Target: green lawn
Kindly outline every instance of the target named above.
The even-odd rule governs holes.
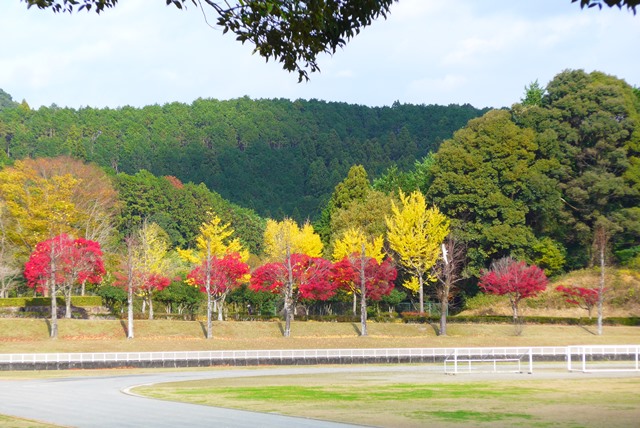
[[[383,427],[464,426],[598,427],[635,427],[640,417],[640,376],[607,378],[601,375],[595,377],[591,375],[558,373],[559,378],[551,378],[547,375],[475,375],[449,376],[434,373],[417,375],[410,373],[386,372],[382,367],[380,372],[327,375],[306,375],[291,377],[257,377],[174,383],[135,388],[134,392],[156,398],[263,412],[272,412],[290,415]]]

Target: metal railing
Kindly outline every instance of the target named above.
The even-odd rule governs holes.
[[[612,371],[640,371],[640,345],[580,345],[567,347],[567,369],[570,371],[593,372]]]
[[[533,370],[533,359],[568,361],[570,371],[576,367],[572,366],[572,356],[581,355],[584,361],[590,355],[629,355],[634,353],[637,368],[640,345],[595,346],[521,347],[447,348],[398,348],[344,349],[236,350],[202,351],[128,352],[78,353],[58,353],[0,354],[0,368],[4,369],[18,367],[24,368],[30,365],[46,365],[88,366],[107,366],[111,367],[133,365],[137,363],[171,363],[187,365],[191,362],[205,365],[226,364],[284,364],[361,363],[375,362],[390,363],[445,362],[445,366],[453,361],[459,362],[471,360],[498,362],[517,359],[529,358],[529,370]]]
[[[535,348],[407,348],[337,349],[302,349],[280,350],[235,350],[213,351],[176,351],[154,352],[122,352],[100,353],[42,353],[20,354],[0,354],[0,364],[54,362],[73,362],[158,361],[197,360],[249,360],[258,359],[262,360],[281,359],[312,359],[343,358],[347,359],[362,358],[430,358],[436,360],[445,358],[455,352],[461,355],[475,355],[483,349],[491,349],[495,353],[508,353],[522,349],[531,350],[536,355],[565,356],[567,347],[537,347]]]

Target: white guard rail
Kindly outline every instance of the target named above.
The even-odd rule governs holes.
[[[602,371],[640,371],[640,345],[581,345],[567,347],[567,369],[570,371],[593,372]]]
[[[529,347],[527,348],[388,348],[366,349],[338,349],[256,350],[200,351],[142,352],[86,353],[42,353],[20,354],[0,354],[0,364],[35,363],[55,363],[116,362],[168,361],[211,360],[281,360],[298,359],[313,360],[370,358],[374,359],[415,358],[415,360],[429,358],[441,361],[455,353],[461,357],[465,355],[470,356],[478,355],[484,349],[490,349],[494,355],[507,355],[529,353],[533,356],[550,356],[563,357],[567,355],[567,347]]]

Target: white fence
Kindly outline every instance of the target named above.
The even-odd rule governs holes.
[[[407,363],[444,362],[446,373],[470,372],[476,369],[486,369],[487,364],[494,372],[504,368],[505,363],[511,363],[518,366],[517,371],[522,371],[522,364],[525,364],[528,372],[532,372],[534,361],[568,361],[570,371],[576,369],[572,362],[578,354],[584,363],[589,359],[600,358],[604,355],[635,355],[635,366],[637,370],[639,345],[618,345],[614,346],[594,346],[468,348],[390,348],[354,349],[254,350],[199,351],[145,352],[73,353],[0,354],[0,369],[24,369],[29,367],[54,368],[83,367],[167,366],[301,364],[366,363]]]
[[[486,371],[496,372],[505,370],[516,372],[523,372],[522,367],[523,359],[527,367],[527,373],[533,373],[533,357],[535,351],[535,355],[548,355],[557,356],[562,354],[557,352],[564,350],[566,353],[566,348],[460,348],[454,350],[451,354],[446,357],[444,361],[444,371],[448,374],[469,373],[473,372]]]
[[[593,372],[612,371],[640,371],[640,345],[581,345],[579,346],[569,346],[567,352],[567,367],[569,371]]]
[[[0,354],[0,364],[15,363],[80,362],[119,362],[205,360],[274,360],[295,359],[312,360],[335,359],[383,359],[406,358],[442,360],[453,354],[461,356],[466,355],[471,356],[485,349],[489,349],[496,354],[510,354],[514,352],[520,353],[525,352],[541,356],[565,356],[567,352],[567,347],[535,347],[533,348],[392,348],[368,349],[319,349],[287,350],[240,350],[218,351],[183,351],[161,352],[126,352],[104,353],[52,353],[30,354]]]

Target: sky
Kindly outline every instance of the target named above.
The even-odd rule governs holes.
[[[388,19],[379,18],[332,56],[323,54],[318,61],[322,72],[310,74],[310,81],[298,84],[298,74],[285,71],[277,63],[252,54],[252,47],[235,41],[235,37],[207,25],[201,10],[191,5],[185,12],[166,5],[164,0],[120,0],[117,7],[99,14],[82,12],[71,15],[30,9],[19,0],[0,0],[0,87],[18,101],[26,100],[32,108],[44,106],[113,108],[179,102],[190,103],[199,98],[229,99],[247,96],[254,98],[316,99],[372,106],[390,105],[395,102],[427,105],[470,104],[478,108],[511,106],[523,97],[525,86],[536,80],[544,86],[557,74],[566,69],[598,70],[621,78],[634,86],[640,86],[640,56],[637,43],[640,38],[640,15],[617,9],[583,9],[569,0],[402,0],[392,5]],[[209,13],[209,22],[215,22],[215,15]]]

